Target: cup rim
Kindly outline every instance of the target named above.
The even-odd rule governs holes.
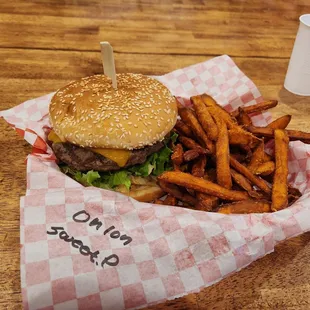
[[[310,96],[310,93],[297,91],[294,90],[284,83],[284,85],[283,85],[286,90],[293,94],[300,96],[306,97]]]
[[[300,16],[299,19],[302,24],[308,27],[310,27],[310,20],[310,14],[304,14]],[[309,20],[309,21],[307,21],[306,23],[305,18],[308,18]]]

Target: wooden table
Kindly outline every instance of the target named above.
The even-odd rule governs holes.
[[[0,109],[6,109],[26,100],[48,93],[76,78],[102,72],[99,49],[99,41],[110,41],[115,50],[117,72],[134,72],[148,74],[161,74],[223,54],[229,54],[237,64],[256,84],[265,98],[277,98],[281,103],[273,112],[274,116],[293,114],[291,127],[310,131],[310,98],[291,95],[282,87],[291,51],[298,26],[298,16],[310,12],[309,0],[288,1],[284,0],[220,0],[153,0],[90,0],[63,1],[57,0],[33,1],[0,1],[0,98]],[[215,285],[194,294],[157,306],[161,309],[310,309],[310,233],[281,243],[273,253]],[[0,126],[0,309],[21,309],[19,259],[19,197],[25,194],[26,181],[25,157],[31,150],[30,146],[23,140],[1,119]]]

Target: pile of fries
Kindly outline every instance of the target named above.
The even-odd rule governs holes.
[[[272,100],[241,108],[230,113],[217,104],[215,100],[207,94],[191,97],[192,108],[178,107],[180,117],[174,129],[178,135],[178,139],[173,148],[172,160],[173,164],[173,171],[167,171],[158,177],[158,182],[160,186],[167,195],[164,200],[155,200],[156,204],[181,205],[192,209],[230,214],[274,212],[286,208],[299,198],[301,194],[298,189],[290,187],[287,182],[288,172],[288,145],[290,140],[299,140],[310,144],[310,133],[285,129],[291,120],[291,115],[286,115],[274,121],[265,127],[257,127],[252,124],[250,114],[263,111],[276,106],[278,101]],[[273,154],[265,153],[265,143],[274,138],[275,149]]]

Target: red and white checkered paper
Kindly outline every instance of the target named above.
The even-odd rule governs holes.
[[[96,188],[85,188],[60,172],[56,164],[51,150],[45,143],[44,127],[49,125],[48,116],[48,106],[53,93],[24,103],[0,114],[34,147],[33,154],[27,158],[27,195],[21,198],[21,280],[24,309],[111,309],[138,308],[176,298],[199,290],[216,282],[248,265],[255,260],[273,251],[278,242],[310,230],[310,146],[297,141],[290,143],[289,158],[290,183],[302,190],[303,196],[291,207],[275,213],[265,214],[227,215],[197,211],[182,208],[141,203],[117,193]],[[222,56],[156,78],[165,84],[183,104],[188,105],[190,96],[207,92],[230,111],[241,105],[249,105],[262,100],[260,93],[251,80],[242,73],[228,56]],[[119,264],[114,267],[102,267],[90,262],[89,258],[80,254],[78,250],[57,236],[46,234],[52,226],[63,227],[69,235],[80,240],[93,251],[100,250],[98,262],[108,255],[115,254],[119,255]],[[72,218],[73,214],[85,209],[93,219],[98,218],[104,225],[98,230],[86,223],[75,223]],[[132,242],[124,246],[121,240],[111,238],[109,234],[104,235],[103,231],[113,225],[120,233],[132,237]],[[253,116],[255,124],[264,125],[270,121],[270,114],[264,113]]]

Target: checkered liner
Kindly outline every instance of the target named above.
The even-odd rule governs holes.
[[[0,114],[34,146],[34,153],[27,158],[27,195],[21,198],[21,278],[24,309],[121,309],[138,308],[176,298],[210,285],[243,268],[255,260],[273,251],[275,244],[283,240],[310,230],[310,147],[298,141],[290,143],[289,160],[289,182],[303,191],[303,196],[290,208],[271,214],[227,215],[197,211],[175,207],[140,203],[117,193],[96,188],[85,188],[59,171],[51,151],[46,145],[43,127],[49,125],[47,115],[52,94],[28,102]],[[205,92],[210,94],[230,111],[244,104],[252,104],[263,99],[256,87],[236,66],[228,56],[221,56],[205,62],[158,77],[184,105],[188,105],[190,96]],[[254,121],[261,126],[270,121],[270,114],[254,115]],[[116,266],[109,266],[105,262],[112,255],[117,255],[119,262]],[[98,252],[92,263],[90,253]],[[56,233],[51,235],[47,231]]]

